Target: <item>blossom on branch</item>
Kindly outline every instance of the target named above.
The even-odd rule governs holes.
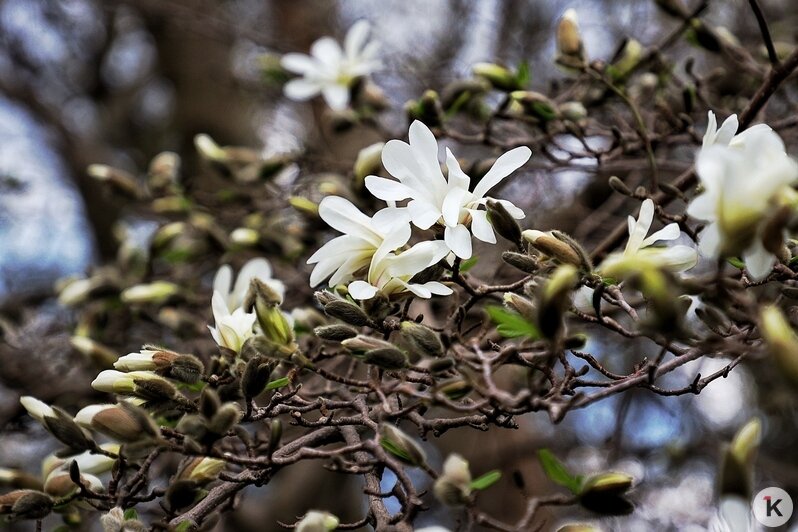
[[[214,276],[213,285],[214,292],[219,292],[227,303],[228,309],[232,312],[242,305],[252,279],[259,279],[282,298],[285,292],[285,286],[281,281],[273,278],[271,265],[265,258],[255,258],[244,264],[233,284],[233,270],[228,264],[222,265]]]

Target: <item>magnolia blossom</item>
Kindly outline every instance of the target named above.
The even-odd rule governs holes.
[[[710,113],[710,124],[704,146],[697,156],[696,169],[703,191],[688,206],[687,213],[695,218],[710,222],[700,235],[699,249],[702,254],[714,258],[740,253],[752,280],[762,280],[769,274],[777,260],[776,256],[765,248],[762,239],[762,231],[767,214],[772,211],[777,199],[798,176],[798,164],[786,154],[782,139],[766,125],[754,127],[738,135],[731,136],[736,130],[736,118],[729,118],[718,131],[713,131],[714,118]]]
[[[400,246],[395,245],[401,240],[401,235],[394,234],[389,235],[373,255],[366,280],[360,280],[350,283],[348,289],[350,294],[353,298],[363,300],[372,298],[379,292],[388,295],[409,291],[422,298],[430,298],[433,294],[440,295],[448,295],[452,293],[452,289],[436,281],[430,281],[423,283],[414,283],[410,282],[413,276],[430,266],[435,264],[448,254],[449,250],[445,243],[438,241],[427,241],[416,244],[408,250],[397,254],[392,251]]]
[[[692,268],[697,263],[697,253],[695,249],[685,245],[677,245],[666,247],[657,247],[653,245],[659,241],[670,241],[678,239],[680,235],[678,224],[672,223],[657,231],[647,236],[653,222],[655,207],[652,199],[646,199],[642,204],[638,218],[628,217],[629,240],[623,253],[626,257],[635,256],[654,260],[663,267],[672,271],[682,271]]]
[[[397,140],[388,141],[382,153],[382,160],[386,169],[396,180],[375,176],[368,176],[365,181],[367,189],[375,196],[389,202],[409,200],[406,207],[410,220],[419,228],[426,229],[437,223],[445,227],[444,240],[451,251],[457,256],[464,259],[471,257],[472,251],[471,235],[485,242],[495,243],[496,239],[484,206],[489,198],[485,194],[507,176],[527,162],[532,153],[528,147],[518,147],[500,156],[476,186],[470,191],[470,178],[462,170],[458,162],[450,150],[446,149],[446,163],[448,171],[448,179],[443,175],[438,158],[438,144],[432,132],[421,121],[413,121],[409,131],[409,143]],[[506,200],[498,200],[514,218],[520,219],[525,216],[522,210]]]
[[[723,123],[719,129],[717,126],[717,121],[714,113],[710,110],[708,113],[708,122],[707,129],[703,138],[702,148],[714,145],[741,147],[750,135],[756,135],[764,131],[769,131],[772,129],[765,124],[759,124],[752,126],[739,134],[736,134],[739,124],[738,119],[736,114],[730,115]]]
[[[241,269],[233,284],[233,271],[231,267],[225,264],[218,269],[213,281],[213,290],[220,293],[223,297],[230,312],[241,306],[248,290],[252,280],[257,278],[283,298],[285,291],[285,286],[281,281],[272,278],[272,269],[270,264],[265,258],[256,258],[247,262]]]
[[[387,241],[394,247],[386,251],[391,251],[405,245],[411,236],[410,226],[404,213],[398,209],[383,209],[370,218],[363,213],[349,201],[341,197],[327,196],[319,203],[319,215],[328,225],[344,234],[333,239],[326,243],[308,259],[307,264],[316,264],[310,276],[310,286],[316,286],[329,277],[330,286],[348,282],[356,272],[369,266],[376,251]]]
[[[284,55],[280,64],[287,70],[302,76],[287,83],[284,88],[286,96],[294,100],[303,101],[320,94],[331,108],[337,110],[345,109],[349,104],[351,87],[358,78],[365,76],[379,69],[381,65],[377,59],[378,43],[368,41],[370,27],[367,21],[359,21],[350,28],[346,36],[343,48],[332,37],[324,37],[316,41],[311,47],[310,55],[291,53]]]
[[[254,327],[257,317],[255,313],[247,313],[240,306],[231,312],[223,294],[215,290],[212,299],[212,305],[215,327],[208,326],[213,338],[218,345],[239,353],[246,340],[254,335]]]

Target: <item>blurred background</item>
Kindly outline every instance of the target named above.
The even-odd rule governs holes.
[[[311,172],[346,172],[359,148],[377,140],[373,132],[341,139],[320,133],[321,103],[299,104],[284,98],[279,87],[265,82],[262,71],[262,54],[305,50],[322,35],[341,37],[357,19],[368,18],[381,45],[385,68],[373,77],[394,106],[383,116],[384,128],[401,138],[407,129],[402,104],[428,88],[440,89],[448,82],[467,75],[476,61],[530,62],[533,89],[546,93],[565,75],[554,66],[554,26],[567,7],[578,12],[589,57],[610,59],[623,38],[632,36],[647,45],[658,41],[678,24],[658,10],[654,2],[626,0],[456,0],[433,2],[422,0],[345,1],[233,0],[0,0],[0,326],[0,467],[20,467],[36,474],[40,457],[54,449],[54,441],[20,411],[18,396],[33,393],[53,400],[73,396],[86,388],[93,372],[69,346],[74,316],[52,298],[56,279],[87,272],[116,254],[119,222],[124,222],[129,237],[146,243],[156,226],[101,190],[85,171],[89,164],[103,162],[138,174],[156,153],[169,149],[181,155],[189,175],[197,166],[192,138],[206,132],[223,145],[242,145],[270,155],[305,149],[310,161],[277,177],[289,189]],[[558,488],[543,477],[535,458],[536,449],[547,446],[577,471],[588,472],[608,467],[629,472],[640,480],[632,516],[602,521],[609,530],[704,530],[714,512],[716,472],[722,444],[751,416],[762,415],[767,435],[758,466],[758,486],[778,485],[798,495],[798,474],[795,390],[772,385],[768,371],[754,362],[741,366],[696,396],[662,397],[638,390],[574,412],[556,427],[542,414],[523,417],[520,431],[469,435],[467,431],[452,432],[426,446],[437,463],[454,449],[469,459],[476,474],[495,468],[523,473],[527,493],[550,493]],[[576,223],[609,175],[635,171],[635,161],[613,168],[597,168],[593,160],[571,160],[555,166],[538,157],[500,193],[526,210],[525,227],[558,227],[588,241],[601,237]],[[306,509],[296,499],[313,498],[313,505],[353,518],[362,512],[356,484],[340,490],[341,478],[314,465],[300,483],[290,469],[266,488],[248,491],[240,513],[228,518],[218,530],[268,530],[276,518],[290,522]],[[729,30],[756,55],[761,54],[759,33],[746,0],[712,1],[703,18]],[[508,475],[481,498],[483,507],[510,520],[523,512],[523,497]],[[776,41],[794,42],[798,14],[791,1],[761,1]],[[308,303],[304,260],[276,247],[270,258],[279,277],[299,287],[294,303]],[[589,349],[622,368],[640,357],[638,344],[612,345],[595,332]],[[727,364],[721,359],[688,364],[670,378],[673,386],[684,386],[698,371],[705,375]],[[714,68],[709,57],[682,41],[671,50],[671,57],[696,57],[695,70]],[[665,171],[675,175],[691,165],[692,148],[670,153]],[[547,509],[545,531],[566,519],[595,520],[595,515]],[[418,522],[455,527],[455,515],[435,507]],[[137,349],[140,334],[117,339],[120,352]],[[727,110],[740,110],[733,98],[722,101]],[[600,222],[597,228],[613,226],[614,218]],[[794,94],[794,79],[784,89]]]

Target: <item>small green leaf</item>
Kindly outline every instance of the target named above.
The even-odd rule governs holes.
[[[739,269],[744,269],[745,265],[743,261],[738,258],[734,257],[727,258],[727,262],[733,266]]]
[[[470,484],[471,489],[476,490],[483,490],[489,487],[498,481],[502,476],[500,470],[493,470],[488,472],[473,480]]]
[[[497,330],[499,334],[506,338],[510,338],[525,337],[531,339],[536,339],[540,337],[540,333],[536,326],[519,314],[500,306],[487,306],[486,310],[491,318],[497,325]]]
[[[407,462],[412,461],[412,457],[405,451],[397,446],[391,441],[385,438],[381,438],[380,443],[383,448],[392,454]]]
[[[606,278],[602,278],[602,283],[606,286],[618,285],[618,280],[614,278],[610,277],[604,277]]]
[[[472,257],[461,262],[459,270],[462,273],[467,272],[477,264],[478,260],[478,256],[472,256]]]
[[[552,452],[547,449],[540,449],[538,452],[538,457],[545,473],[548,478],[554,482],[568,489],[575,494],[578,494],[581,488],[582,478],[569,472],[565,466]]]
[[[137,512],[134,508],[130,508],[126,510],[125,510],[123,515],[125,520],[137,520],[138,516]]]
[[[266,391],[280,388],[290,384],[290,379],[287,377],[282,377],[284,378],[277,379],[268,383],[265,388]]]
[[[516,80],[520,88],[526,87],[529,82],[531,78],[531,71],[528,62],[522,61],[518,67],[516,76]]]
[[[187,532],[191,527],[191,522],[189,521],[181,521],[174,529],[175,532]]]

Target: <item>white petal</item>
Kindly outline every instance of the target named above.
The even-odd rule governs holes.
[[[378,289],[364,281],[358,280],[349,284],[348,289],[349,293],[354,299],[365,300],[373,298],[378,293]]]
[[[282,56],[280,63],[283,68],[289,71],[299,74],[305,74],[309,72],[313,72],[318,68],[314,59],[307,55],[298,53],[289,53]]]
[[[389,207],[376,212],[372,218],[372,228],[385,234],[393,230],[400,225],[406,225],[410,223],[410,214],[406,208]]]
[[[413,193],[412,189],[398,181],[392,180],[386,178],[370,175],[365,178],[365,186],[375,197],[387,201],[400,201],[412,197]]]
[[[703,193],[693,199],[689,205],[686,212],[691,217],[701,220],[712,220],[716,218],[717,198],[713,195],[707,193]]]
[[[484,242],[494,244],[497,242],[492,226],[487,218],[487,211],[468,209],[472,219],[471,224],[471,232],[473,233],[474,237]]]
[[[371,249],[372,250],[376,248],[372,243],[355,236],[349,235],[341,235],[327,242],[307,260],[307,264],[313,264],[328,259],[333,258],[338,259],[342,262],[344,257],[350,254]]]
[[[321,91],[324,98],[330,108],[334,110],[343,110],[347,108],[349,104],[350,95],[350,91],[347,86],[336,84],[330,84],[322,87]]]
[[[459,223],[461,210],[465,203],[465,198],[471,194],[466,190],[461,188],[453,188],[445,195],[441,209],[445,224],[448,226],[454,226]]]
[[[243,299],[250,286],[251,280],[257,278],[264,282],[270,280],[272,276],[272,271],[270,263],[264,258],[256,258],[249,261],[243,266],[238,275],[233,292],[237,298]]]
[[[408,203],[407,209],[413,224],[423,230],[428,229],[439,220],[442,214],[439,209],[429,202],[421,200],[413,200]]]
[[[712,223],[705,227],[700,235],[698,249],[703,256],[711,258],[717,258],[720,252],[720,237],[719,228],[717,223]]]
[[[690,246],[680,245],[676,245],[667,248],[663,248],[659,255],[662,266],[671,271],[678,272],[685,271],[695,266],[698,259],[698,254],[696,250]]]
[[[723,146],[728,146],[735,134],[738,128],[738,120],[736,114],[732,114],[726,119],[718,130],[715,136],[714,143]]]
[[[525,164],[531,156],[531,151],[528,147],[522,146],[513,149],[499,157],[488,172],[482,178],[477,184],[473,192],[474,196],[478,198],[484,197],[489,190],[490,190],[511,173]]]
[[[511,216],[515,219],[522,219],[526,217],[526,215],[523,210],[514,205],[513,203],[507,200],[499,199],[500,200],[493,199],[504,207]]]
[[[425,299],[429,299],[432,295],[431,291],[421,284],[402,282],[399,278],[398,280],[407,290],[411,292],[417,296]]]
[[[346,35],[344,43],[344,49],[347,56],[350,60],[358,57],[368,38],[370,30],[370,25],[368,21],[364,20],[359,20],[349,29]]]
[[[710,110],[708,113],[708,119],[707,128],[703,140],[702,145],[706,147],[713,144],[715,141],[715,135],[717,131],[717,123],[716,118],[714,112]]]
[[[347,256],[333,275],[329,278],[329,285],[333,286],[344,283],[350,280],[354,274],[356,272],[368,266],[371,261],[372,255],[369,253],[366,254]]]
[[[652,223],[654,214],[654,202],[650,199],[646,199],[641,205],[640,212],[637,220],[634,224],[630,224],[631,229],[629,239],[626,248],[626,252],[631,253],[635,253],[639,250]]]
[[[766,250],[760,239],[755,239],[751,246],[742,253],[742,257],[749,275],[753,281],[760,281],[766,278],[772,270],[777,258]]]
[[[410,249],[399,254],[392,258],[388,267],[388,271],[391,276],[396,277],[406,276],[410,277],[422,271],[433,264],[438,246],[428,241],[416,244]]]
[[[472,253],[471,235],[467,228],[463,225],[458,225],[453,227],[447,226],[444,233],[444,239],[447,245],[460,259],[467,259],[471,257]]]
[[[221,292],[223,294],[228,294],[231,292],[233,272],[232,268],[228,265],[224,264],[218,269],[213,280],[213,290]]]
[[[214,318],[217,322],[221,319],[225,317],[230,315],[230,311],[225,298],[220,291],[214,291],[212,298],[212,309]]]
[[[405,142],[398,140],[389,140],[383,149],[381,158],[383,165],[388,172],[393,176],[409,186],[414,186],[410,183],[405,181],[409,179],[412,180],[414,174],[421,173],[415,162],[411,147]]]
[[[337,41],[330,37],[322,37],[313,43],[311,47],[311,55],[324,65],[327,66],[336,66],[341,60],[343,52]]]
[[[299,78],[288,81],[284,87],[284,92],[287,97],[293,100],[302,101],[308,100],[321,92],[321,86],[316,82],[309,81],[303,78]]]
[[[410,145],[416,162],[423,175],[417,177],[424,181],[434,194],[435,198],[430,198],[431,201],[437,198],[442,199],[446,192],[448,185],[442,173],[438,157],[438,146],[436,138],[428,127],[420,121],[416,120],[410,125],[409,134]]]
[[[643,240],[641,248],[653,245],[656,241],[668,241],[678,239],[680,235],[680,230],[677,223],[672,223],[667,225],[663,228],[653,233]]]
[[[449,287],[437,281],[429,281],[420,286],[422,286],[427,289],[430,293],[443,296],[452,294],[453,290]]]
[[[327,196],[319,203],[319,216],[329,225],[333,228],[343,233],[357,236],[375,244],[375,247],[381,243],[381,239],[370,228],[370,218],[363,213],[347,199],[337,196]]]
[[[459,163],[449,148],[447,146],[446,151],[446,163],[448,171],[448,186],[450,190],[453,188],[461,188],[466,190],[470,190],[470,179],[462,170]]]

